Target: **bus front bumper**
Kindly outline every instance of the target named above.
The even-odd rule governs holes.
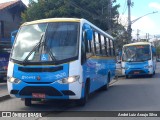
[[[12,82],[7,81],[8,89],[8,91],[11,96],[11,97],[24,98],[32,98],[49,99],[80,99],[82,95],[81,96],[82,87],[82,83],[79,83],[78,81],[68,84],[61,84],[57,82],[56,82],[49,84],[29,84],[22,81],[18,84],[10,83]]]
[[[147,75],[152,74],[148,71],[150,70],[144,69],[130,69],[125,71],[125,75],[136,75],[134,76],[141,75]]]

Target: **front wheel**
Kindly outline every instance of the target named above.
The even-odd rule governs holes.
[[[149,74],[149,77],[152,78],[154,74]]]
[[[25,98],[25,102],[24,100],[25,104],[25,106],[31,106],[32,105],[31,100],[30,98]]]
[[[85,86],[84,97],[77,101],[77,105],[80,106],[84,106],[88,100],[89,96],[89,87],[87,83],[86,84]]]
[[[129,77],[128,75],[125,76],[127,80]]]
[[[154,70],[153,75],[155,75],[155,71]]]

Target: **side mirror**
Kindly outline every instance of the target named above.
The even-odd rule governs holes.
[[[12,45],[13,45],[15,38],[15,36],[11,36],[11,41]]]
[[[17,35],[18,30],[14,30],[16,31],[11,32],[11,42],[13,46],[13,44],[15,39],[16,33]]]
[[[93,38],[92,39],[93,33],[92,29],[87,29],[86,34],[87,34],[86,37],[87,40],[92,40]]]
[[[93,38],[92,39],[93,33],[93,31],[91,27],[89,26],[91,25],[85,24],[83,25],[83,29],[85,32],[87,41],[88,40],[92,40]]]

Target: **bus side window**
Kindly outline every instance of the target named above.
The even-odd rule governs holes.
[[[96,52],[95,50],[96,55],[99,55],[100,53],[100,49],[99,36],[97,32],[95,32],[95,40],[96,48]]]
[[[86,35],[84,31],[83,34],[83,38],[85,45],[86,58],[89,58],[94,55],[94,51],[93,48],[94,48],[93,41],[95,40],[88,40],[86,39]],[[93,34],[92,33],[92,38],[94,38]]]
[[[105,47],[106,49],[105,42],[105,38],[102,34],[101,36],[101,41],[102,51],[102,55],[105,56],[106,56],[106,52]]]
[[[113,44],[113,40],[110,40],[110,52],[111,54],[109,55],[114,56],[114,49]]]

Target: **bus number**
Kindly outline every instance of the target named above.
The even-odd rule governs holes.
[[[56,75],[55,75],[57,79],[66,77],[66,73],[64,72]]]

